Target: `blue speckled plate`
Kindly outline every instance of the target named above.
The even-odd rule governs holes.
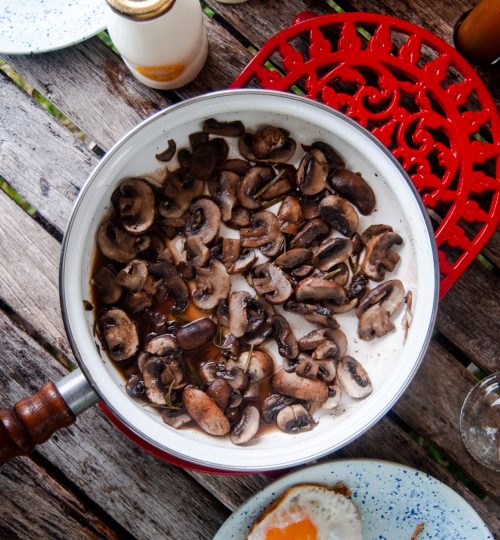
[[[96,34],[105,28],[104,18],[106,6],[104,0],[0,0],[0,52],[8,54],[31,54],[51,51],[76,44]]]
[[[424,473],[398,464],[377,460],[339,460],[309,467],[282,477],[254,496],[233,513],[215,536],[213,540],[243,540],[254,522],[267,506],[275,500],[288,488],[299,483],[318,483],[334,486],[340,480],[353,491],[352,499],[361,511],[364,540],[410,540],[417,524],[424,523],[426,527],[417,540],[494,540],[485,524],[467,502],[443,483]]]

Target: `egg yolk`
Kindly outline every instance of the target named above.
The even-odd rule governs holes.
[[[268,530],[265,539],[268,540],[317,540],[317,530],[314,524],[308,519],[303,519],[303,520],[293,523],[283,528],[272,528]]]

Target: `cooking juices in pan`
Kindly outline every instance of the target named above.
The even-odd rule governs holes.
[[[334,315],[351,311],[357,315],[359,337],[367,341],[395,330],[391,318],[406,300],[402,282],[392,279],[370,288],[370,281],[382,282],[400,261],[395,249],[403,240],[389,225],[374,223],[363,232],[359,231],[359,214],[370,215],[375,205],[374,193],[362,176],[346,169],[344,162],[334,149],[321,140],[301,148],[282,127],[262,126],[254,132],[246,131],[241,122],[221,122],[208,118],[199,132],[190,134],[190,148],[178,148],[172,139],[156,159],[169,164],[153,173],[123,179],[111,197],[111,210],[99,226],[91,285],[99,339],[126,379],[126,391],[131,397],[158,409],[165,423],[177,429],[194,424],[213,436],[229,435],[234,444],[247,444],[267,424],[292,434],[315,428],[314,412],[339,406],[343,393],[358,400],[372,393],[371,380],[361,364],[347,353],[348,342]],[[293,312],[316,327],[305,335],[296,335],[286,316]],[[229,155],[228,140],[238,141],[238,155]],[[279,354],[272,354],[269,347],[274,342]]]

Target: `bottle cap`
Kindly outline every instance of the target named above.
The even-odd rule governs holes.
[[[112,9],[117,12],[132,19],[141,20],[151,19],[159,16],[170,10],[176,0],[106,0]]]

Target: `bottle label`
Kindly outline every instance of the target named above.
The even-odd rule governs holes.
[[[155,66],[134,66],[138,73],[147,78],[154,81],[163,82],[171,81],[177,78],[182,74],[186,67],[184,64],[169,64],[171,65]]]

